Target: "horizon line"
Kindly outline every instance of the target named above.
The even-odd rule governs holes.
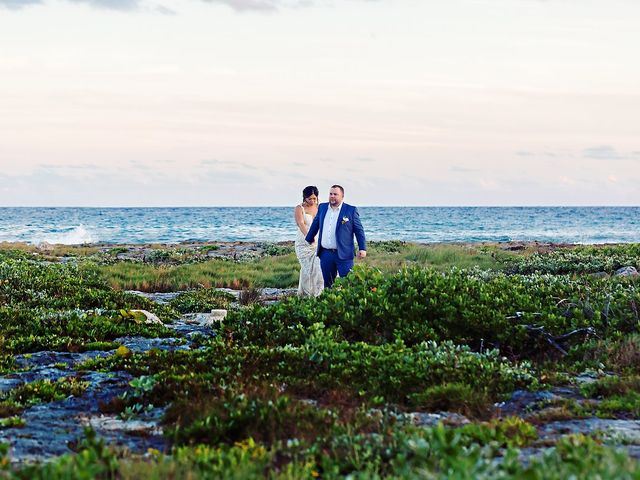
[[[285,205],[173,205],[148,205],[144,206],[128,205],[57,205],[53,206],[35,205],[1,205],[0,209],[68,209],[72,208],[83,209],[181,209],[208,208],[295,208],[296,205],[290,205]],[[541,204],[535,205],[518,204],[504,205],[445,205],[362,205],[355,205],[359,208],[640,208],[640,204],[593,204],[545,205]]]

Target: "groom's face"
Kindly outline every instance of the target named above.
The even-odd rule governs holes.
[[[336,206],[342,203],[343,198],[344,194],[342,192],[339,188],[331,188],[329,194],[329,202],[331,206]]]

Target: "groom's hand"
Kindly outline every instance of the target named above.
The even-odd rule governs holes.
[[[368,253],[364,250],[359,250],[358,253],[358,257],[361,258],[365,258],[367,254]]]

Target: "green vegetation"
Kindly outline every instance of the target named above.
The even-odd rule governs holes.
[[[382,478],[411,479],[419,477],[443,479],[451,478],[500,479],[542,478],[556,480],[571,478],[606,478],[629,479],[638,478],[638,465],[623,453],[604,446],[590,438],[578,435],[565,437],[542,457],[533,459],[526,467],[517,460],[518,451],[510,446],[499,461],[493,461],[497,446],[504,442],[502,434],[482,448],[476,441],[478,437],[488,440],[492,438],[491,430],[471,432],[440,427],[404,430],[396,429],[380,435],[365,435],[349,433],[337,434],[327,443],[317,442],[310,448],[302,448],[294,442],[266,447],[250,439],[232,445],[185,447],[176,448],[170,457],[155,451],[151,457],[144,458],[109,448],[90,431],[80,445],[78,454],[66,456],[48,464],[27,466],[4,473],[6,479],[65,479],[72,478],[145,479],[168,478],[247,479],[269,478],[274,479],[320,478],[326,479],[349,478]]]
[[[544,327],[547,332],[557,335],[580,327],[592,327],[603,337],[616,333],[631,333],[638,330],[638,313],[635,305],[640,303],[640,294],[633,283],[625,279],[603,280],[587,277],[573,278],[565,276],[540,275],[522,276],[475,270],[470,271],[453,269],[445,273],[413,267],[392,275],[386,275],[368,268],[358,268],[334,288],[311,300],[294,298],[269,307],[258,306],[230,313],[224,323],[237,342],[263,342],[274,345],[297,344],[307,335],[304,328],[292,328],[297,325],[307,328],[316,321],[335,328],[337,337],[350,341],[363,341],[371,343],[389,342],[399,338],[411,345],[427,340],[449,340],[479,348],[483,345],[500,346],[503,352],[511,355],[526,356],[539,346],[540,340],[527,331],[525,325],[534,324]]]
[[[217,258],[211,259],[198,257],[198,261],[159,263],[150,262],[110,261],[99,265],[97,269],[114,288],[155,292],[186,290],[196,288],[225,287],[238,289],[253,286],[266,286],[278,288],[291,288],[297,286],[299,265],[291,247],[277,244],[261,245],[264,256],[256,258],[244,258],[238,261],[228,258]],[[501,269],[504,263],[514,257],[513,253],[503,251],[491,246],[439,245],[418,245],[394,241],[370,242],[367,257],[363,263],[390,274],[407,265],[436,268],[443,271],[453,267],[473,267]],[[168,252],[155,254],[156,258],[171,258],[177,254]]]
[[[199,263],[175,265],[155,265],[142,263],[122,262],[109,265],[100,265],[95,267],[113,288],[154,292],[177,291],[198,288],[224,287],[238,289],[252,285],[260,285],[283,288],[297,284],[299,266],[294,254],[267,257],[256,260],[238,262],[228,259],[218,258]]]
[[[42,263],[36,260],[5,257],[0,263],[0,350],[4,353],[24,353],[50,349],[72,351],[82,351],[94,342],[105,342],[124,335],[167,336],[171,332],[164,327],[156,325],[146,325],[139,315],[130,314],[130,309],[143,309],[152,311],[169,321],[177,315],[172,309],[157,305],[139,296],[113,290],[91,269],[68,264]]]
[[[233,295],[213,289],[207,288],[182,293],[170,301],[170,305],[177,311],[181,313],[204,312],[214,309],[225,309],[229,307],[230,302],[236,298]]]
[[[11,415],[26,407],[40,403],[61,400],[69,396],[79,396],[85,391],[89,384],[76,377],[63,377],[54,382],[50,380],[40,380],[25,384],[0,395],[0,417]]]
[[[540,438],[537,426],[553,420],[593,416],[632,419],[640,418],[640,295],[635,278],[590,276],[599,271],[611,274],[621,266],[638,266],[638,245],[507,251],[495,245],[417,245],[400,242],[372,242],[366,262],[317,298],[287,298],[271,305],[232,303],[234,297],[215,290],[214,286],[232,286],[250,292],[257,286],[290,287],[297,283],[297,261],[289,245],[260,245],[255,256],[214,258],[227,247],[200,245],[190,248],[149,248],[136,258],[127,247],[78,254],[72,264],[45,263],[51,252],[0,250],[0,371],[4,375],[16,371],[16,354],[48,349],[60,351],[114,350],[113,354],[84,362],[73,369],[80,372],[54,382],[39,380],[9,389],[0,395],[0,429],[26,427],[21,413],[32,405],[82,395],[88,386],[83,372],[126,372],[127,392],[100,403],[100,411],[127,421],[158,407],[163,409],[162,427],[170,446],[168,452],[149,451],[145,456],[107,445],[90,430],[75,448],[76,453],[36,465],[10,466],[6,447],[0,446],[0,478],[324,478],[639,478],[640,466],[605,435]],[[168,322],[181,313],[208,311],[217,307],[230,310],[211,338],[199,337],[189,350],[135,352],[113,341],[121,335],[156,337],[177,334],[163,326],[148,325],[136,309],[152,311]],[[552,386],[573,389],[576,398],[557,398],[501,419],[495,403],[508,400],[515,390],[534,392]],[[126,289],[161,291],[186,290],[164,307],[128,293]],[[542,455],[521,461],[522,449],[549,447]],[[443,414],[444,422],[422,421],[442,412],[463,414],[465,423]],[[579,385],[575,377],[586,371],[597,377],[594,382]],[[561,336],[578,328],[583,334]]]
[[[5,418],[0,418],[0,429],[13,428],[18,428],[22,427],[27,423],[23,419],[18,416],[12,416]]]
[[[518,258],[508,269],[511,273],[521,273],[525,274],[536,273],[564,274],[577,273],[582,274],[603,272],[611,274],[621,267],[630,266],[640,269],[640,244],[629,244],[631,245],[580,246],[564,249],[560,249],[547,253],[535,253],[531,256]]]

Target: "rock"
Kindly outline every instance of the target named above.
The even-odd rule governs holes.
[[[166,326],[176,331],[176,333],[190,341],[196,336],[201,336],[206,338],[216,335],[210,326],[209,320],[210,318],[210,313],[202,313],[200,314],[185,314],[178,320]]]
[[[45,241],[41,242],[37,245],[38,250],[44,253],[50,253],[53,251],[54,247],[55,246],[50,243]]]
[[[114,341],[121,344],[120,348],[125,347],[134,353],[142,353],[154,349],[167,351],[184,350],[188,350],[189,346],[184,338],[156,338],[134,337],[129,336],[125,337],[119,337]]]
[[[227,314],[227,309],[214,309],[209,313],[196,313],[186,314],[181,317],[183,321],[188,324],[195,324],[201,326],[210,326],[216,323],[223,321]]]
[[[640,443],[640,420],[603,419],[597,418],[587,418],[552,422],[542,425],[539,429],[540,440],[550,440],[554,441],[563,435],[580,433],[586,435],[592,435],[596,432],[605,437],[623,442],[623,443],[636,444]]]
[[[154,314],[145,310],[131,310],[132,313],[143,313],[146,319],[146,324],[155,324],[164,325],[162,321]]]
[[[58,367],[57,370],[64,365],[67,369],[77,364],[100,357],[105,357],[111,355],[107,352],[101,351],[91,351],[79,353],[65,352],[42,351],[28,354],[15,355],[15,365],[21,369],[25,369],[32,372],[37,370],[41,376],[44,374],[41,368],[54,367]]]
[[[635,267],[631,266],[626,266],[616,270],[615,274],[616,276],[627,277],[636,277],[640,275]]]
[[[532,410],[534,407],[543,405],[557,398],[557,396],[553,393],[548,391],[530,392],[521,390],[513,391],[512,397],[509,400],[495,404],[495,406],[501,416],[521,415],[523,412]]]
[[[594,278],[607,278],[610,276],[605,272],[594,272],[596,273],[591,273],[590,276]]]
[[[600,372],[586,371],[575,377],[575,381],[580,385],[595,383],[600,379],[606,377],[613,377],[613,375]]]
[[[160,304],[164,304],[168,303],[176,297],[181,293],[184,293],[180,291],[176,292],[164,292],[150,293],[133,290],[129,290],[125,292],[128,293],[133,294],[144,297],[153,301]]]
[[[90,426],[95,430],[102,433],[103,432],[126,433],[141,436],[162,436],[163,432],[162,427],[155,421],[135,419],[125,420],[113,415],[100,415],[89,417],[79,416],[80,424]]]
[[[217,291],[219,291],[227,293],[234,296],[237,300],[239,296],[241,291],[228,288],[216,288]]]
[[[38,404],[26,408],[20,417],[27,423],[22,427],[13,427],[0,430],[0,443],[8,443],[10,447],[10,462],[17,463],[41,462],[65,454],[73,453],[70,447],[82,438],[87,416],[99,416],[100,405],[109,403],[114,397],[123,395],[130,387],[131,375],[124,372],[87,372],[82,375],[82,380],[89,382],[89,388],[79,397],[71,396],[59,401]],[[156,415],[141,415],[136,419],[145,423],[134,423],[130,425],[121,425],[114,421],[109,422],[97,432],[109,443],[116,443],[135,453],[144,453],[150,448],[164,450],[166,443],[159,426],[162,412],[159,408]],[[95,426],[101,427],[100,423],[96,421]],[[135,435],[143,430],[144,435]],[[120,425],[125,430],[119,430]]]
[[[410,412],[412,413],[401,414],[398,419],[399,420],[407,422],[419,427],[431,427],[435,426],[439,423],[452,427],[458,427],[470,423],[470,421],[464,416],[460,414],[452,412],[424,413],[425,412]]]
[[[11,390],[19,386],[23,383],[20,379],[14,379],[2,377],[0,377],[0,394],[2,394]]]

